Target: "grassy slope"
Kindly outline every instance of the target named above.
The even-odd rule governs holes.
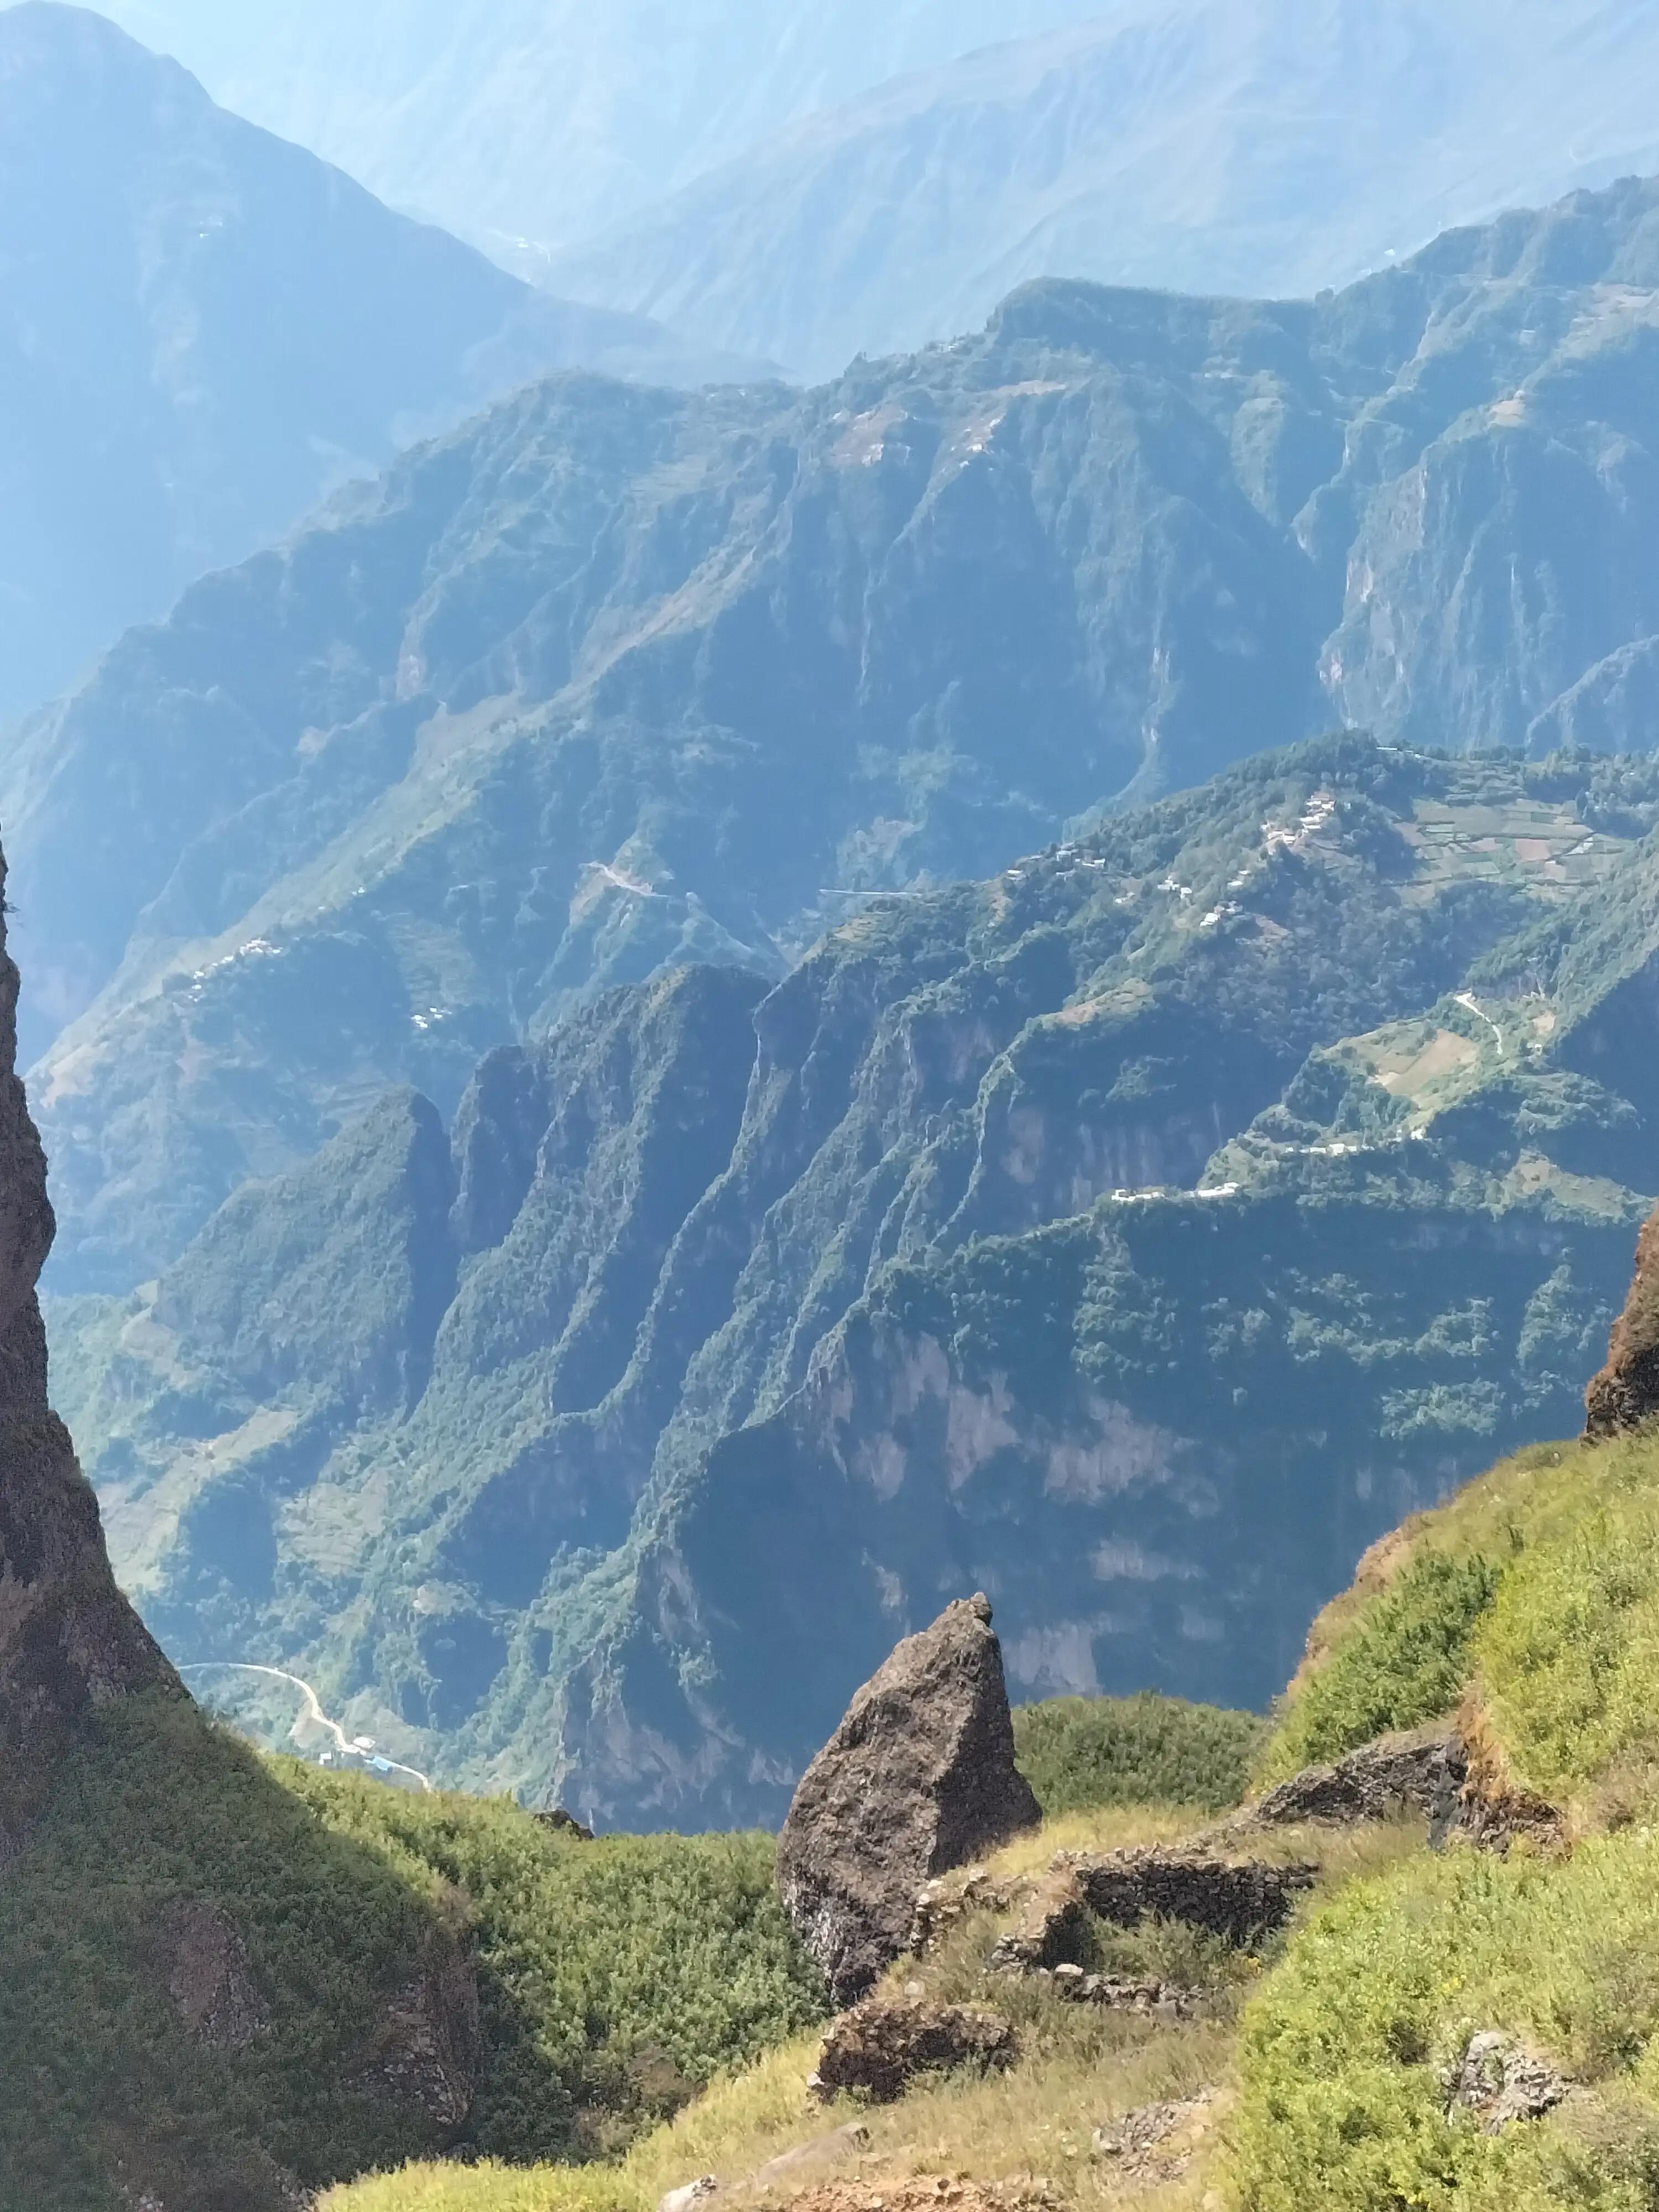
[[[275,2207],[280,2166],[314,2183],[442,2138],[343,2086],[373,2033],[377,1998],[409,1975],[410,1962],[458,1930],[454,1905],[422,1869],[397,1863],[313,1818],[249,1750],[185,1707],[159,1698],[106,1709],[92,1741],[66,1759],[46,1814],[0,1886],[0,2063],[12,2088],[0,2107],[0,2202],[53,2212],[114,2212],[118,2170],[170,2205]],[[207,2049],[188,2034],[169,2001],[162,1931],[180,1903],[209,1903],[234,1924],[271,2019],[267,2031],[234,2054]]]
[[[425,2165],[338,2191],[325,2199],[325,2212],[649,2212],[664,2192],[706,2172],[720,2176],[744,2202],[774,2202],[838,2170],[876,2186],[910,2174],[969,2174],[988,2183],[1042,2178],[1054,2202],[1087,2206],[1146,2205],[1156,2212],[1196,2212],[1204,2193],[1200,2172],[1152,2190],[1127,2186],[1091,2153],[1093,2128],[1145,2105],[1188,2096],[1228,2078],[1240,2008],[1267,1971],[1267,1959],[1228,1954],[1175,1926],[1100,1936],[1102,1966],[1132,1976],[1154,1975],[1210,1990],[1214,2008],[1208,2018],[1170,2027],[1060,2002],[1042,1982],[1011,1980],[988,1969],[989,1947],[1002,1923],[983,1913],[966,1920],[926,1963],[900,1962],[889,1986],[916,1983],[943,2001],[991,2007],[1013,2020],[1021,2039],[1021,2062],[1008,2074],[925,2081],[896,2106],[869,2108],[845,2098],[825,2111],[807,2100],[805,2084],[817,2052],[816,2037],[802,2037],[714,2087],[670,2124],[639,2142],[618,2166],[528,2172]],[[1289,1832],[1274,1841],[1274,1856],[1322,1855],[1334,1882],[1389,1864],[1415,1846],[1415,1830],[1389,1826],[1352,1838]],[[1073,1814],[1045,1830],[1046,1847],[1108,1848],[1165,1840],[1186,1825],[1170,1811],[1115,1808],[1094,1816]],[[856,2118],[869,2130],[866,2148],[842,2146],[823,2166],[766,2189],[744,2185],[766,2160]],[[1026,1842],[998,1855],[990,1866],[1000,1876],[1032,1872],[1042,1856]],[[1224,2106],[1210,2117],[1208,2148],[1214,2149]]]
[[[584,1844],[552,1834],[509,1802],[414,1796],[286,1763],[290,1787],[317,1806],[335,1829],[414,1866],[467,1899],[477,1941],[487,2058],[467,2140],[472,2151],[527,2159],[576,2156],[620,2148],[641,2124],[675,2110],[720,2069],[745,2063],[823,2013],[818,1978],[790,1934],[774,1888],[772,1841],[763,1835],[615,1838]]]
[[[617,2164],[538,2167],[422,2166],[341,2190],[328,2199],[329,2212],[647,2212],[665,2191],[708,2171],[738,2181],[768,2160],[857,2116],[870,2128],[869,2160],[884,2173],[927,2172],[945,2163],[992,2179],[1015,2178],[1052,2165],[1073,2185],[1091,2173],[1090,2129],[1111,2112],[1198,2088],[1225,2064],[1231,2018],[1261,1963],[1229,1958],[1172,1929],[1115,1939],[1105,1962],[1127,1972],[1215,1984],[1223,1996],[1219,2018],[1170,2033],[1139,2021],[1064,2007],[1034,1985],[1012,1985],[987,1972],[991,1921],[972,1918],[923,1970],[928,1988],[949,2002],[988,2004],[1015,2014],[1029,2061],[1007,2077],[933,2081],[885,2112],[864,2111],[848,2100],[826,2113],[808,2100],[804,2087],[817,2052],[816,2030],[787,2042],[747,2069],[728,2073],[672,2121],[639,2140]],[[1062,1698],[1016,1711],[1018,1756],[1050,1814],[1040,1837],[1020,1838],[992,1863],[999,1875],[1030,1875],[1057,1848],[1108,1848],[1176,1838],[1191,1828],[1195,1814],[1237,1801],[1262,1724],[1253,1717],[1151,1697],[1121,1700]]]
[[[1597,1447],[1542,1447],[1518,1455],[1376,1549],[1351,1590],[1323,1615],[1257,1769],[1263,1780],[1374,1733],[1457,1708],[1491,1784],[1547,1797],[1565,1816],[1570,1850],[1516,1845],[1505,1858],[1462,1844],[1430,1855],[1419,1823],[1274,1839],[1275,1850],[1309,1850],[1322,1862],[1321,1892],[1261,1960],[1220,1960],[1170,1929],[1108,1940],[1107,1964],[1209,1985],[1216,2009],[1205,2023],[1161,2027],[1080,2014],[1036,1987],[988,1976],[989,1921],[966,1922],[935,1960],[897,1970],[950,1999],[989,2002],[1018,2019],[1022,2060],[1009,2076],[934,2082],[867,2118],[868,2148],[842,2154],[842,2169],[877,2187],[908,2172],[1037,2178],[1064,2203],[1235,2212],[1650,2212],[1659,2197],[1659,1437]],[[335,2193],[327,2212],[644,2212],[663,2190],[709,2170],[739,2182],[770,2155],[852,2114],[813,2112],[802,2094],[813,2044],[805,2037],[714,2089],[613,2166],[536,2173],[422,2168]],[[1565,2074],[1572,2093],[1547,2118],[1490,2136],[1446,2109],[1444,2071],[1486,2027],[1515,2036]],[[1221,2093],[1186,2173],[1131,2185],[1119,2167],[1090,2154],[1089,2130],[1109,2114],[1203,2086]],[[1191,1820],[1118,1807],[1068,1814],[1003,1857],[1002,1872],[1031,1871],[1054,1846],[1166,1838]]]
[[[1362,2212],[1392,2203],[1478,2212],[1583,2206],[1637,2212],[1659,2191],[1659,1438],[1645,1437],[1602,1446],[1541,1449],[1511,1460],[1406,1532],[1316,1631],[1312,1656],[1264,1765],[1276,1773],[1310,1743],[1331,1751],[1362,1729],[1381,1688],[1402,1723],[1455,1704],[1494,1784],[1543,1797],[1565,1814],[1571,1851],[1422,1856],[1337,1899],[1314,1917],[1244,2025],[1235,2179],[1245,2212],[1318,2202],[1325,2212]],[[1547,2053],[1576,2086],[1574,2096],[1547,2121],[1492,2138],[1445,2116],[1443,2076],[1474,2032],[1493,2026]]]

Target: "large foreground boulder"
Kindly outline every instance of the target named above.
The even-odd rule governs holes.
[[[1590,1384],[1587,1395],[1586,1439],[1602,1441],[1620,1433],[1637,1430],[1659,1417],[1659,1212],[1644,1226],[1638,1242],[1635,1273],[1626,1305],[1612,1331],[1607,1363]]]
[[[904,1641],[856,1696],[833,1738],[810,1765],[794,1796],[779,1843],[778,1876],[784,1903],[799,1935],[823,1972],[837,2007],[856,2003],[907,1945],[918,1891],[932,1878],[999,1846],[1041,1820],[1036,1797],[1018,1769],[1000,1644],[991,1628],[991,1605],[982,1595],[951,1605],[929,1629]]]

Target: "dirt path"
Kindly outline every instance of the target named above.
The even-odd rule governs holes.
[[[1456,1002],[1484,1022],[1494,1035],[1500,1060],[1504,1054],[1504,1032],[1496,1023],[1478,1003],[1473,994],[1464,993],[1457,995]]]

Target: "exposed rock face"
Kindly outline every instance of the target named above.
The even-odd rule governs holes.
[[[1448,2112],[1462,2110],[1474,2115],[1486,2134],[1497,2135],[1511,2124],[1540,2118],[1563,2101],[1568,2084],[1553,2066],[1500,2031],[1488,2030],[1475,2033],[1447,2081]]]
[[[1638,1241],[1635,1273],[1626,1304],[1612,1332],[1607,1364],[1589,1387],[1585,1437],[1595,1442],[1639,1428],[1659,1415],[1659,1213],[1644,1226]]]
[[[246,1949],[237,1929],[223,1911],[209,1903],[182,1904],[168,1918],[158,1942],[158,1963],[164,1972],[169,1996],[185,2026],[205,2044],[215,2049],[234,2050],[243,2047],[265,2029],[270,2014],[255,1982]]]
[[[1030,1898],[1014,1928],[998,1942],[995,1963],[1016,1970],[1040,1970],[1080,1963],[1089,1943],[1091,1917],[1131,1929],[1149,1917],[1179,1920],[1241,1948],[1283,1925],[1299,1896],[1313,1886],[1317,1869],[1309,1864],[1273,1865],[1258,1862],[1235,1863],[1189,1852],[1151,1849],[1096,1855],[1061,1852]]]
[[[353,2075],[353,2084],[416,2113],[446,2131],[461,2127],[472,2106],[479,2056],[479,2006],[475,1968],[459,1948],[439,1944],[419,1972],[387,1996],[380,2008],[371,2049]]]
[[[1467,1776],[1467,1759],[1458,1741],[1446,1730],[1429,1729],[1385,1736],[1359,1748],[1334,1763],[1306,1768],[1264,1795],[1238,1824],[1291,1825],[1310,1820],[1343,1825],[1386,1819],[1406,1806],[1421,1811],[1433,1820],[1447,1820],[1455,1814]]]
[[[3,921],[0,921],[0,1860],[17,1847],[66,1732],[94,1705],[144,1688],[183,1686],[113,1582],[94,1492],[80,1471],[70,1435],[48,1405],[46,1346],[34,1287],[54,1234],[44,1156],[15,1066],[18,972],[4,949]]]
[[[826,2035],[812,2084],[815,2094],[827,2100],[843,2091],[864,2091],[877,2103],[893,2102],[922,2073],[955,2070],[964,2066],[1006,2067],[1016,2055],[1017,2040],[1012,2026],[997,2014],[914,1999],[870,1999],[839,2017]]]
[[[856,2002],[907,1944],[919,1890],[930,1878],[987,1851],[1041,1820],[1036,1800],[1017,1768],[1000,1648],[991,1629],[991,1607],[983,1595],[952,1604],[929,1629],[904,1641],[854,1698],[835,1735],[811,1765],[796,1791],[779,1844],[778,1875],[785,1905],[802,1939],[823,1970],[837,2005]]]

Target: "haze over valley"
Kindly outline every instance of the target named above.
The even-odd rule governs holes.
[[[1656,2162],[1659,1263],[1659,17],[1624,0],[24,0],[0,15],[0,2212],[1650,2212]]]

